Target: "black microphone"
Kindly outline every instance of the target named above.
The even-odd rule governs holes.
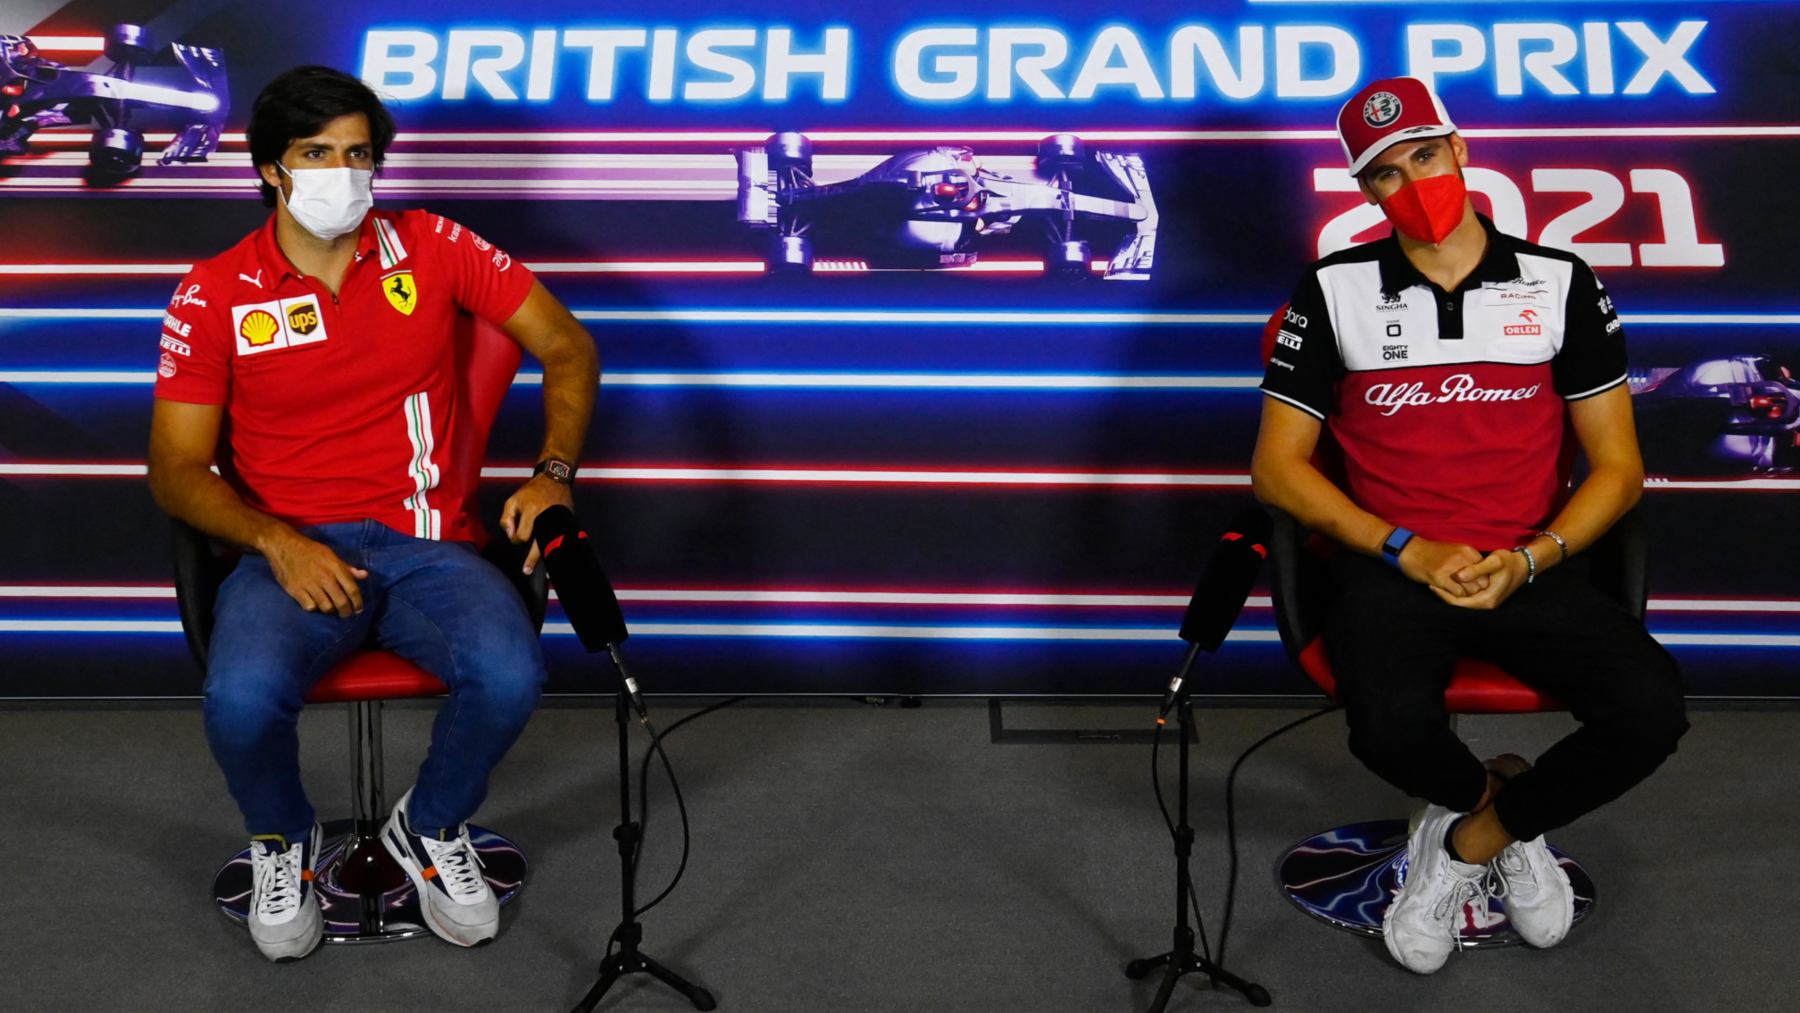
[[[640,721],[647,723],[648,716],[635,679],[628,672],[618,647],[630,636],[617,596],[572,511],[558,504],[538,514],[533,522],[532,537],[537,544],[550,581],[555,588],[564,613],[586,650],[596,653],[604,651],[610,654]]]
[[[1267,555],[1266,543],[1272,531],[1272,523],[1267,513],[1258,506],[1246,506],[1234,516],[1204,568],[1186,610],[1179,634],[1190,646],[1180,670],[1169,684],[1157,719],[1160,723],[1173,706],[1185,677],[1199,651],[1216,652],[1238,619]]]

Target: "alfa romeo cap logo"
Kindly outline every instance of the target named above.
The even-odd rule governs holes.
[[[1362,109],[1362,115],[1365,121],[1370,127],[1379,128],[1389,125],[1398,119],[1402,111],[1402,105],[1398,97],[1391,92],[1382,91],[1368,97]]]

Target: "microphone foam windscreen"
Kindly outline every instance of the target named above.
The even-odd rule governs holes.
[[[614,589],[600,565],[585,534],[568,508],[558,505],[545,510],[533,522],[533,539],[539,546],[544,566],[564,612],[584,647],[591,652],[599,652],[625,641],[629,634]]]
[[[1250,506],[1239,511],[1219,540],[1200,577],[1179,631],[1181,638],[1210,652],[1216,651],[1236,622],[1260,572],[1267,551],[1266,544],[1272,529],[1270,518],[1260,507]]]

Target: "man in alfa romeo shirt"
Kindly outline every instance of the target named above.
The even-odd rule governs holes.
[[[591,337],[521,263],[456,222],[424,211],[371,211],[371,182],[396,131],[378,97],[354,77],[324,67],[301,67],[275,79],[255,101],[246,137],[270,216],[262,227],[182,279],[164,317],[149,453],[150,489],[166,512],[249,552],[220,588],[204,693],[205,734],[251,836],[253,885],[248,924],[255,945],[271,960],[298,960],[319,944],[323,924],[312,878],[321,836],[298,769],[297,717],[309,686],[346,655],[370,640],[432,672],[450,687],[415,785],[395,806],[382,841],[413,880],[427,927],[450,943],[477,946],[498,932],[498,905],[482,873],[465,824],[483,800],[491,772],[534,710],[545,674],[537,635],[515,588],[469,544],[475,520],[463,514],[449,424],[459,398],[452,333],[464,312],[499,326],[542,363],[547,428],[535,475],[506,501],[500,522],[508,537],[522,543],[542,509],[573,504],[569,489],[597,389],[597,356]]]
[[[1572,893],[1541,836],[1618,797],[1657,768],[1686,730],[1681,681],[1672,659],[1631,615],[1584,579],[1581,555],[1639,500],[1643,477],[1626,380],[1625,339],[1607,292],[1580,258],[1498,232],[1469,202],[1462,176],[1469,150],[1436,97],[1416,78],[1369,83],[1339,111],[1338,129],[1352,176],[1395,226],[1391,236],[1328,256],[1308,268],[1283,314],[1268,363],[1253,476],[1257,496],[1342,545],[1332,562],[1333,597],[1324,638],[1347,716],[1351,751],[1380,777],[1431,804],[1410,841],[1405,883],[1386,914],[1382,932],[1391,955],[1416,973],[1437,971],[1453,949],[1463,903],[1499,885],[1514,929],[1532,946],[1554,946],[1572,923]],[[1528,765],[1483,765],[1450,730],[1443,697],[1455,661],[1467,655],[1492,661],[1566,705],[1581,726]],[[1341,466],[1340,485],[1327,478],[1313,457],[1327,428]],[[1576,448],[1589,466],[1578,487],[1568,489]]]

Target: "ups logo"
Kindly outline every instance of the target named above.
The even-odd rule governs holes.
[[[307,335],[317,328],[319,321],[319,316],[317,306],[311,302],[290,307],[286,314],[288,326],[292,332],[302,335]]]

